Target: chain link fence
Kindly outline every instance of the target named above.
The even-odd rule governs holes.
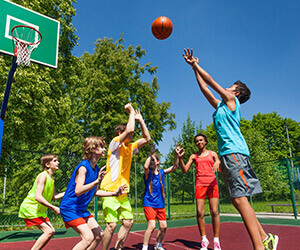
[[[300,202],[300,158],[295,158],[260,162],[252,162],[252,166],[257,174],[263,189],[264,193],[248,198],[251,204],[256,212],[272,212],[293,214],[297,219],[297,206]],[[16,228],[25,227],[25,224],[22,219],[18,217],[19,206],[31,188],[36,177],[41,171],[40,158],[45,153],[15,150],[6,155],[2,156],[0,163],[0,192],[1,198],[0,229]],[[190,172],[183,174],[179,168],[174,172],[166,176],[166,211],[169,219],[188,217],[194,217],[196,213],[194,194],[195,169],[191,168]],[[144,163],[133,161],[131,169],[129,199],[130,199],[134,215],[135,221],[145,221],[143,206],[144,183],[143,176],[143,167]],[[65,191],[70,177],[75,167],[83,158],[79,156],[67,155],[58,155],[58,159],[60,163],[59,170],[54,174],[56,193]],[[220,209],[221,213],[237,213],[231,204],[227,194],[221,174],[217,172],[217,176],[220,193]],[[89,210],[102,225],[103,223],[103,215],[101,205],[101,198],[96,198],[89,204]],[[50,210],[48,210],[48,216],[53,225],[57,226],[63,226],[63,221],[61,217],[56,215]],[[106,164],[106,159],[101,159],[98,163],[99,168]],[[161,168],[171,167],[165,164],[161,164]],[[53,204],[59,206],[59,201],[53,201]],[[207,213],[210,210],[206,208]]]

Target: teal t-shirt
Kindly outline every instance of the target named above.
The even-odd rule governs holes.
[[[221,156],[232,153],[238,153],[246,155],[250,157],[249,149],[243,136],[240,130],[240,123],[241,117],[240,108],[240,104],[239,100],[235,96],[236,105],[236,109],[233,111],[229,110],[224,101],[218,103],[216,110],[213,114],[214,127],[217,135],[219,154]]]

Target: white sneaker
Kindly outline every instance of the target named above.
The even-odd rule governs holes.
[[[214,250],[221,250],[220,243],[218,242],[214,242]]]
[[[208,239],[207,241],[202,241],[201,244],[201,249],[199,250],[209,250],[207,248],[209,244],[209,243]]]
[[[154,250],[166,250],[162,247],[154,247]]]

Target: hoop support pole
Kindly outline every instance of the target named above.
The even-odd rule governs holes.
[[[17,66],[16,59],[17,61],[17,57],[13,56],[12,65],[9,72],[6,84],[6,87],[2,103],[1,109],[1,113],[0,117],[3,121],[5,117],[5,114],[7,107],[8,100],[12,83],[14,74],[16,70]]]

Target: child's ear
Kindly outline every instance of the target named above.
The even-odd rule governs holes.
[[[238,97],[240,94],[240,92],[236,91],[233,92],[236,97]]]

